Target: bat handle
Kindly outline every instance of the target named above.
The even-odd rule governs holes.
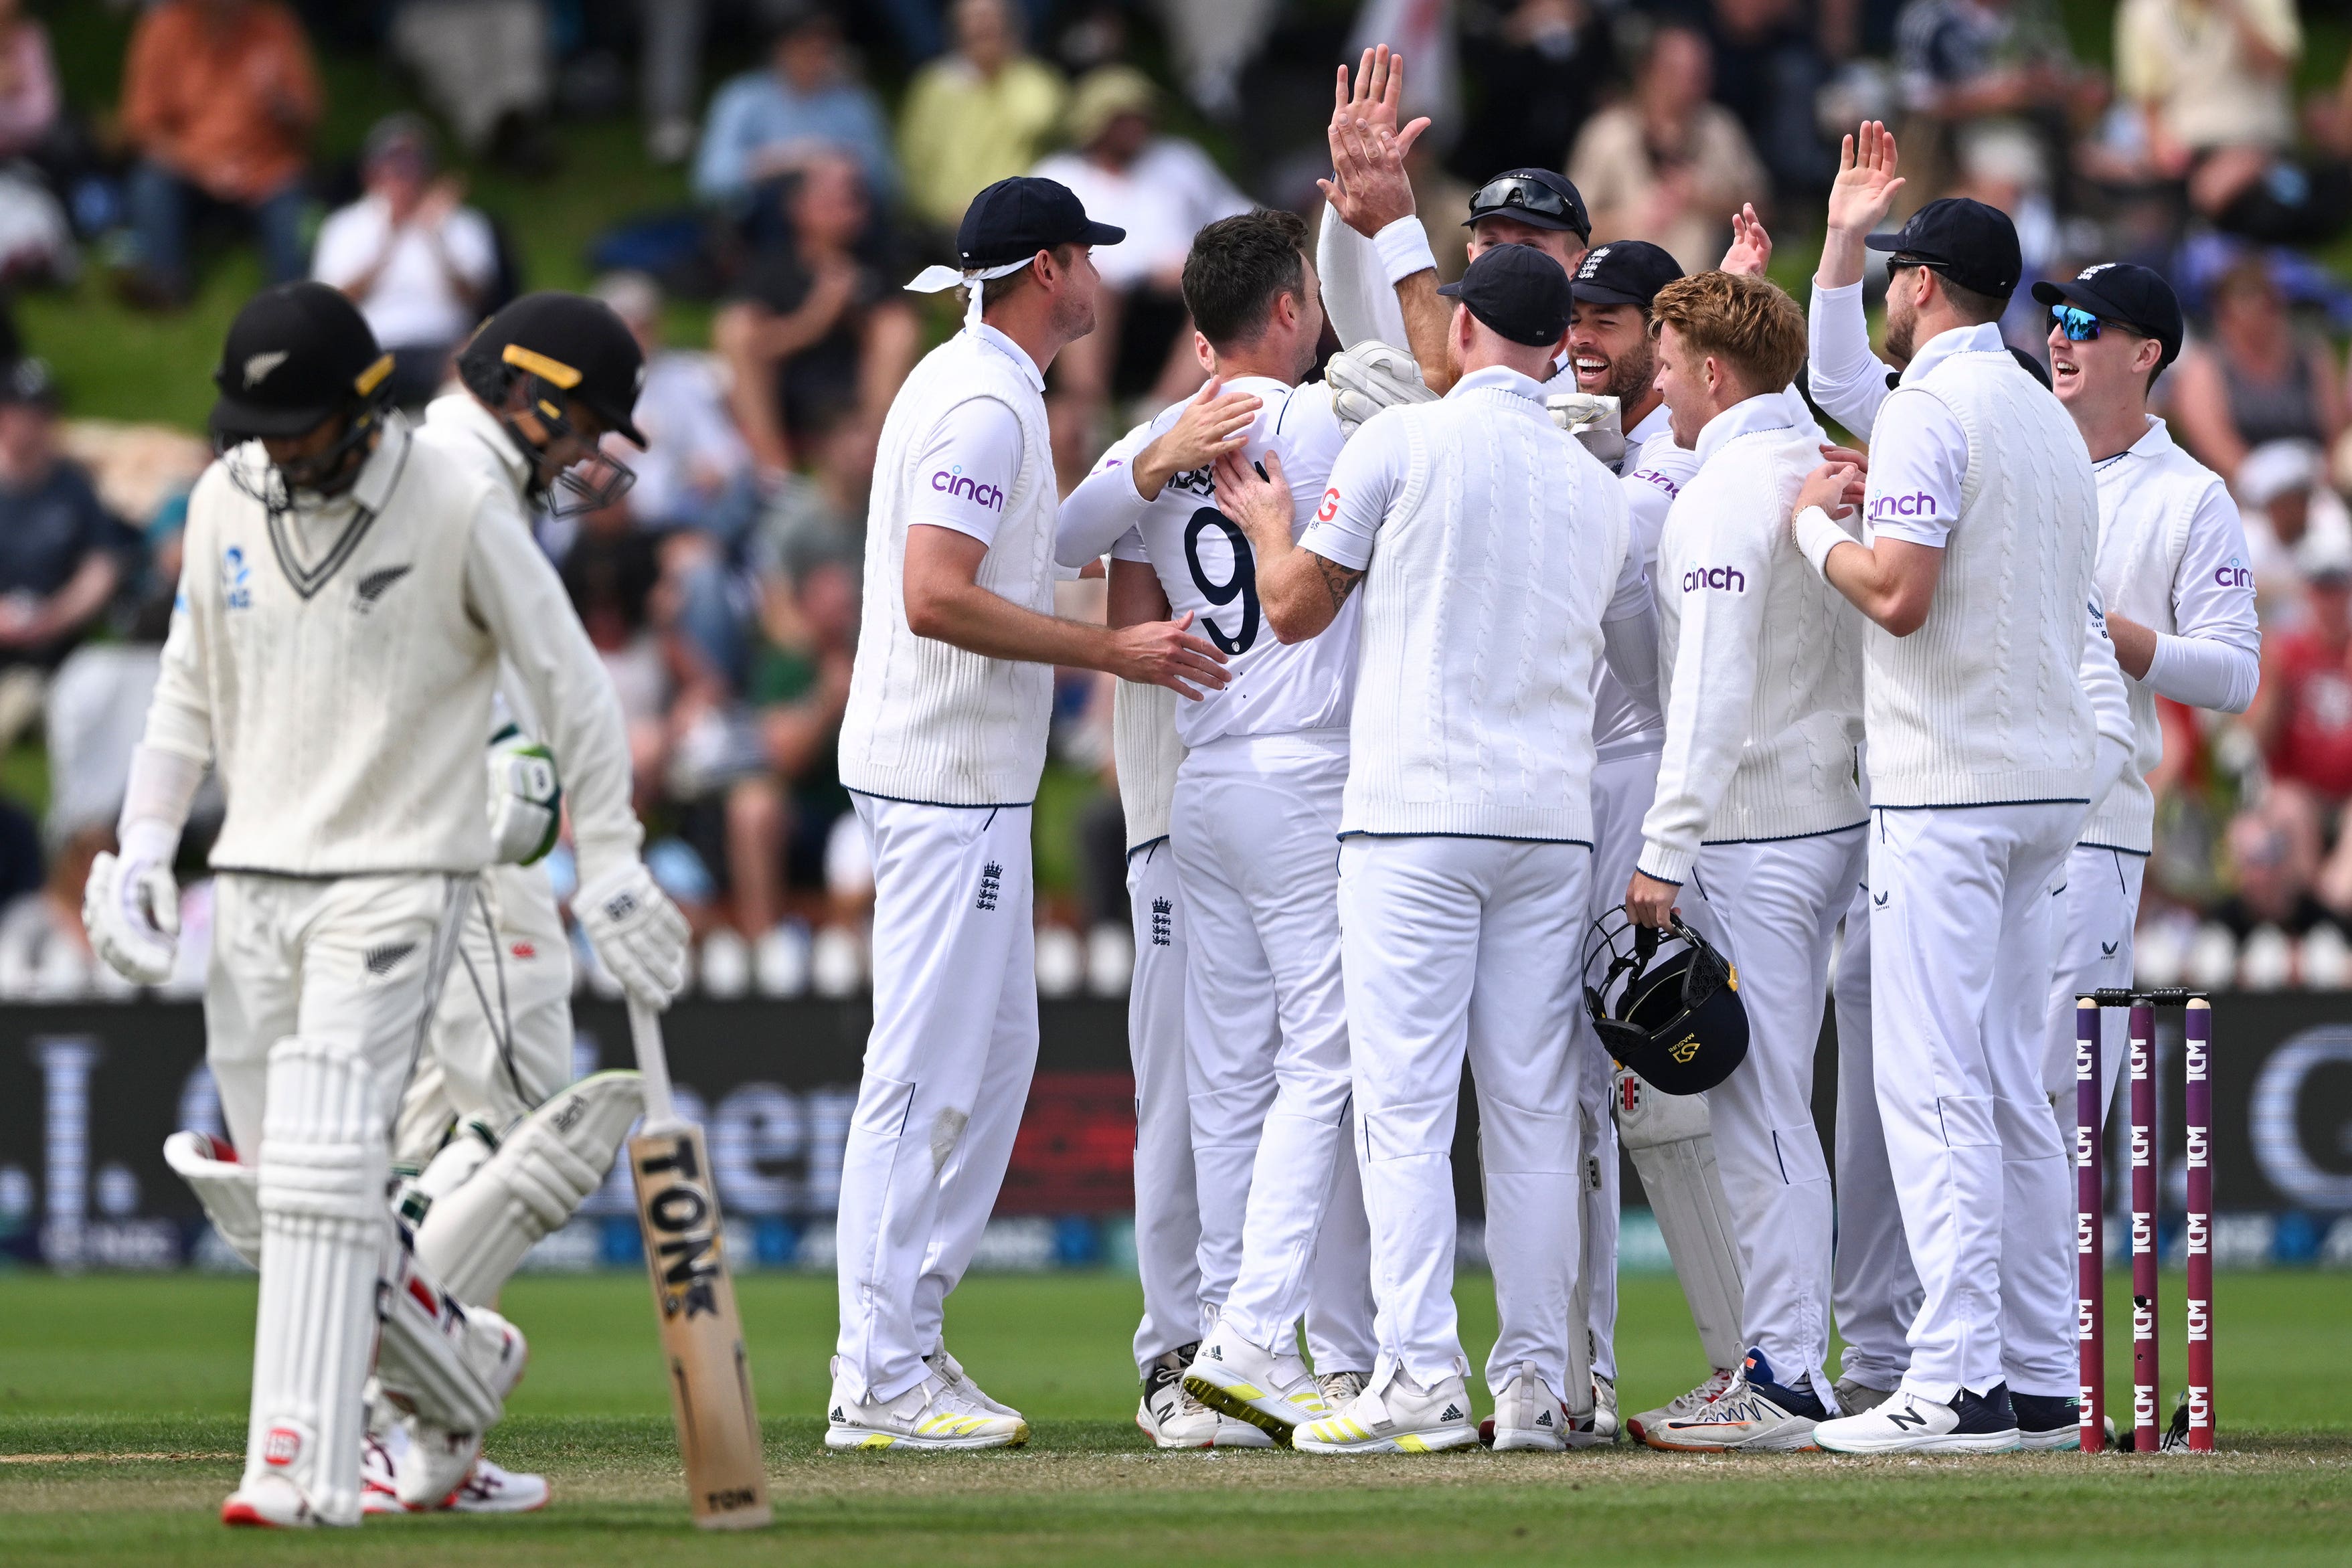
[[[626,1001],[637,1065],[643,1081],[646,1126],[650,1130],[675,1123],[677,1115],[662,1034],[659,1011],[633,997]]]

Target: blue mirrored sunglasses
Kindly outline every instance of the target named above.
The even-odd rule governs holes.
[[[2095,340],[2101,337],[2102,320],[2091,312],[2071,304],[2061,304],[2052,307],[2051,315],[2069,340],[2078,342]]]

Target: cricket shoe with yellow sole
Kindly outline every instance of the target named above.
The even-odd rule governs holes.
[[[989,1396],[943,1344],[929,1356],[925,1358],[927,1364],[962,1399],[993,1414],[1019,1420],[1025,1419],[1018,1410]]]
[[[1149,1366],[1137,1415],[1137,1426],[1161,1449],[1274,1447],[1276,1439],[1258,1427],[1210,1408],[1181,1386],[1183,1375],[1198,1347],[1197,1343],[1163,1354]]]
[[[836,1451],[902,1448],[915,1450],[961,1450],[1019,1447],[1026,1443],[1030,1432],[1024,1419],[993,1413],[960,1394],[933,1370],[927,1370],[920,1383],[893,1400],[858,1400],[843,1384],[837,1357],[824,1445]]]
[[[1329,1414],[1317,1380],[1301,1357],[1256,1345],[1222,1320],[1200,1346],[1184,1375],[1182,1386],[1209,1407],[1263,1429],[1278,1443],[1290,1443],[1295,1427]]]
[[[1626,1421],[1626,1429],[1636,1441],[1647,1442],[1650,1429],[1670,1420],[1685,1418],[1692,1415],[1726,1391],[1737,1378],[1737,1369],[1727,1367],[1714,1369],[1705,1381],[1661,1406],[1636,1414]]]
[[[1817,1424],[1830,1418],[1830,1413],[1812,1391],[1781,1385],[1760,1350],[1749,1351],[1738,1377],[1721,1394],[1687,1416],[1668,1419],[1645,1427],[1644,1440],[1654,1449],[1688,1452],[1780,1452],[1810,1450],[1815,1447],[1813,1433]]]
[[[1479,1436],[1463,1376],[1451,1375],[1425,1391],[1401,1370],[1392,1373],[1384,1385],[1368,1389],[1338,1413],[1299,1426],[1292,1435],[1292,1445],[1300,1451],[1328,1456],[1379,1453],[1420,1454],[1478,1445]]]

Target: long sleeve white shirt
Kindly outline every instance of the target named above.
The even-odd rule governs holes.
[[[1813,402],[1861,441],[1870,441],[1878,411],[1889,395],[1897,372],[1871,350],[1862,282],[1836,288],[1813,285],[1808,320],[1809,350],[1808,384]]]

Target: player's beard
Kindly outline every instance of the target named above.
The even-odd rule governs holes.
[[[1093,291],[1066,290],[1054,305],[1053,323],[1056,335],[1066,341],[1074,341],[1094,332],[1097,323],[1097,303]]]
[[[1645,339],[1641,347],[1627,356],[1612,360],[1604,382],[1597,391],[1597,394],[1615,397],[1624,405],[1638,400],[1655,382],[1658,371],[1655,346]]]
[[[1916,307],[1890,296],[1886,316],[1885,344],[1887,359],[1895,365],[1907,365],[1914,353],[1916,321]]]

